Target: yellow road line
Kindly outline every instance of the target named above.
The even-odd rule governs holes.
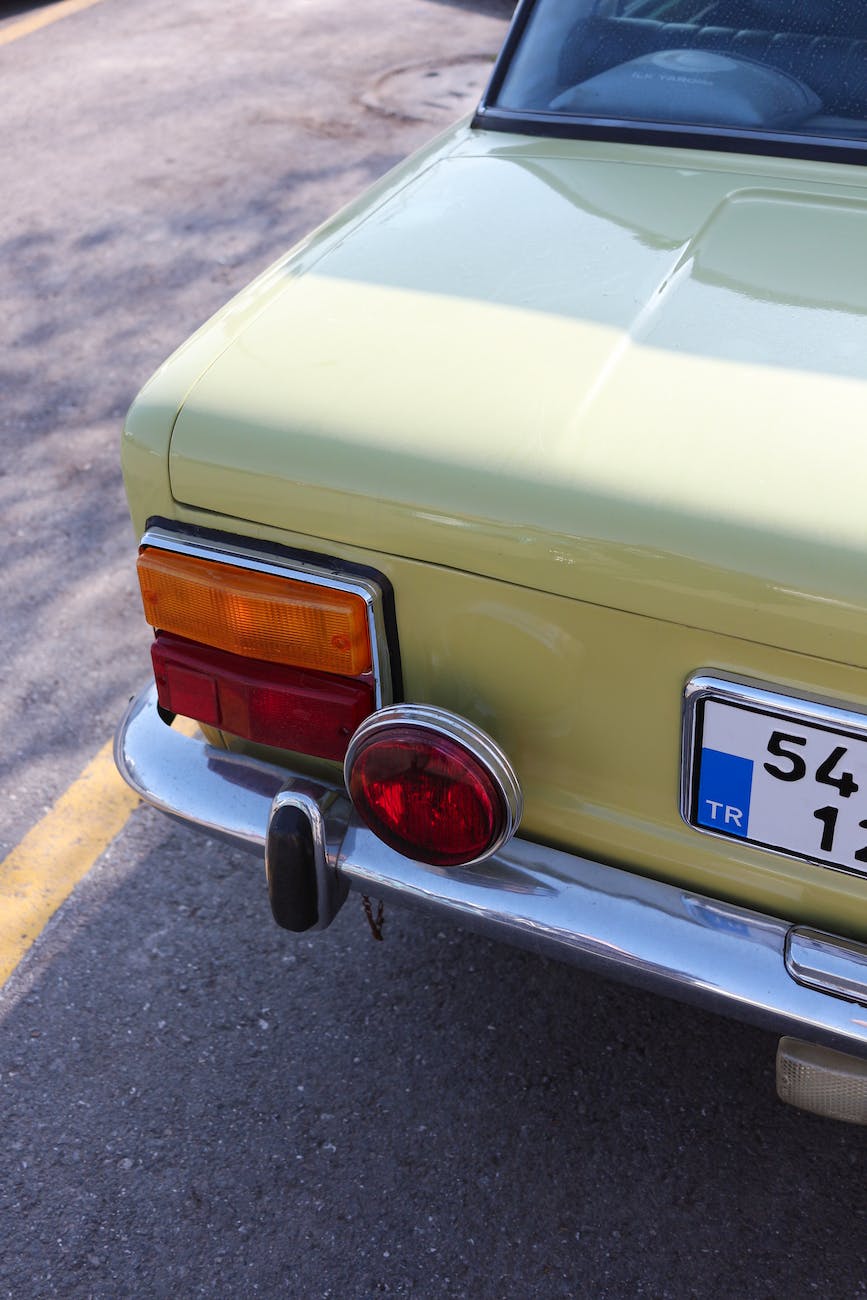
[[[83,10],[101,2],[101,0],[62,0],[48,8],[37,10],[0,29],[0,45],[8,44],[65,17]]]
[[[0,864],[0,986],[4,983],[52,916],[122,828],[139,800],[117,774],[112,757],[112,742],[106,744],[48,812]]]

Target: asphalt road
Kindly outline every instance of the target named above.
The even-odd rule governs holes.
[[[476,939],[415,914],[387,911],[384,943],[373,943],[359,905],[351,900],[328,933],[293,940],[270,923],[261,866],[139,810],[25,958],[0,998],[0,1294],[10,1297],[290,1296],[311,1297],[846,1297],[867,1294],[864,1133],[795,1112],[775,1101],[772,1038]],[[349,0],[103,0],[6,45],[2,33],[34,5],[0,7],[0,177],[0,341],[0,593],[0,858],[16,844],[110,735],[124,703],[148,673],[148,639],[133,586],[134,540],[122,497],[116,444],[121,417],[140,382],[189,331],[295,239],[436,130],[476,82],[503,35],[508,3]],[[418,100],[418,63],[450,71],[415,121],[393,114]]]

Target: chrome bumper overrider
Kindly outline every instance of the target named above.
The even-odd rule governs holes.
[[[215,748],[169,728],[158,714],[153,686],[133,700],[118,730],[115,753],[120,774],[145,801],[184,823],[270,858],[272,872],[290,872],[299,823],[305,829],[314,902],[294,928],[324,928],[333,919],[349,889],[446,913],[469,928],[690,1003],[867,1057],[867,947],[695,894],[687,890],[515,838],[495,856],[469,869],[444,870],[415,863],[390,850],[354,817],[344,790],[314,782],[277,767]],[[291,835],[283,830],[287,816],[294,818]]]

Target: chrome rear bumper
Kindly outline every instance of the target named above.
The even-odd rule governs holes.
[[[114,755],[122,776],[145,801],[180,821],[268,858],[273,897],[289,881],[281,906],[294,896],[292,879],[300,826],[309,852],[297,871],[307,871],[314,894],[311,906],[287,922],[294,929],[325,928],[332,920],[349,889],[446,913],[468,928],[648,989],[783,1033],[867,1057],[867,947],[695,894],[680,888],[516,838],[486,862],[464,870],[443,870],[414,863],[388,848],[354,817],[344,790],[316,783],[280,768],[212,747],[167,727],[157,711],[154,687],[133,700],[118,730]]]

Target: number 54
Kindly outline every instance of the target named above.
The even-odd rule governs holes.
[[[792,751],[791,746],[804,747],[808,743],[805,737],[773,731],[767,746],[768,753],[784,760],[790,765],[785,768],[766,761],[763,766],[768,773],[777,779],[788,782],[800,781],[808,774],[804,756],[796,749]],[[841,797],[848,798],[860,789],[849,771],[834,776],[834,770],[848,752],[844,746],[838,746],[831,753],[816,769],[815,780],[820,783],[837,788]]]

